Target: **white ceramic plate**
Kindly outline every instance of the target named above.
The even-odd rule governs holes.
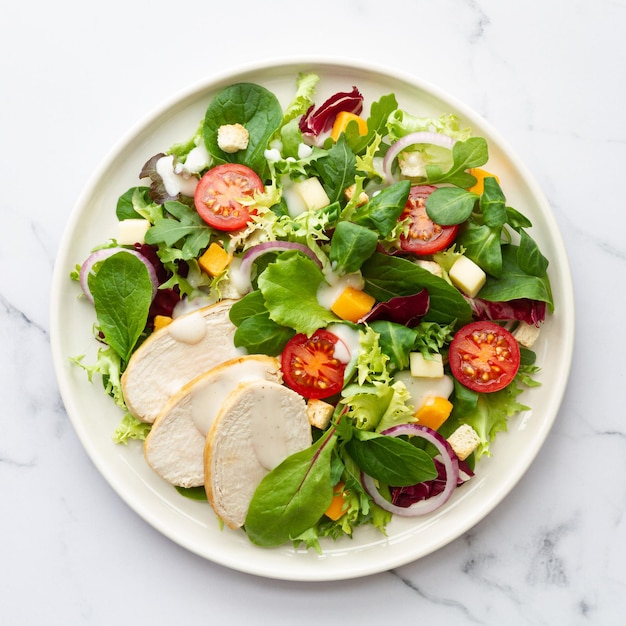
[[[384,571],[420,558],[451,542],[486,516],[515,486],[539,451],[555,419],[566,385],[573,348],[574,320],[572,287],[565,250],[550,208],[531,176],[498,134],[474,112],[435,87],[414,77],[380,68],[315,60],[253,66],[210,79],[179,95],[143,121],[117,146],[88,184],[71,217],[58,255],[53,282],[51,318],[52,351],[60,390],[70,418],[90,458],[123,500],[152,526],[188,550],[230,568],[267,577],[291,580],[330,580],[351,578]],[[551,262],[550,273],[557,310],[546,322],[536,349],[542,369],[542,386],[526,391],[523,400],[534,409],[510,420],[508,433],[499,435],[491,458],[482,459],[475,475],[440,511],[420,519],[393,519],[386,538],[371,529],[359,529],[354,538],[323,544],[323,555],[291,548],[263,549],[253,546],[241,531],[221,530],[208,504],[185,499],[149,469],[137,441],[127,447],[114,444],[110,438],[122,415],[98,384],[88,384],[85,372],[69,363],[72,356],[86,354],[86,363],[97,351],[91,330],[95,317],[86,299],[78,299],[79,285],[69,280],[70,271],[87,256],[91,248],[116,232],[115,204],[120,194],[138,183],[138,173],[147,158],[192,135],[214,93],[230,84],[242,81],[258,82],[273,91],[285,106],[294,92],[296,75],[301,71],[315,71],[321,76],[316,98],[319,104],[330,94],[357,85],[365,97],[366,106],[384,94],[394,92],[401,107],[419,116],[434,116],[453,111],[479,135],[486,138],[490,147],[489,169],[498,173],[509,204],[525,213],[533,222],[532,234]]]

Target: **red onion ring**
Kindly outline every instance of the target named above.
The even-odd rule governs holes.
[[[79,276],[79,280],[82,290],[89,301],[93,303],[94,301],[88,285],[88,277],[96,263],[102,261],[119,252],[126,252],[135,256],[144,263],[148,271],[152,285],[152,300],[156,295],[159,284],[155,269],[151,262],[142,254],[134,250],[121,247],[117,247],[101,249],[94,252],[85,260],[81,266]]]
[[[394,143],[387,152],[383,160],[383,171],[385,176],[386,182],[391,183],[393,179],[391,168],[396,157],[409,146],[417,144],[431,144],[450,149],[454,146],[456,140],[449,136],[444,134],[435,132],[422,131],[408,134]]]
[[[436,447],[440,454],[440,459],[446,470],[446,483],[442,492],[430,498],[415,503],[408,507],[400,507],[391,503],[381,495],[373,478],[365,473],[361,474],[363,485],[376,504],[385,510],[399,516],[410,517],[428,514],[434,511],[447,502],[457,486],[459,479],[459,463],[458,458],[449,444],[439,433],[425,426],[414,423],[397,425],[385,430],[381,434],[396,437],[402,435],[408,435],[421,437]]]

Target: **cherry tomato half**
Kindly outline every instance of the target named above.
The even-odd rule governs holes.
[[[426,211],[426,199],[437,187],[427,185],[411,187],[409,198],[399,220],[410,218],[409,232],[406,236],[402,235],[400,239],[401,250],[419,255],[430,255],[449,247],[456,237],[459,229],[458,225],[443,226],[435,223],[431,220]]]
[[[510,332],[497,324],[489,321],[477,321],[469,324],[461,328],[455,335],[450,345],[449,352],[449,362],[453,376],[462,384],[472,390],[480,392],[492,392],[500,390],[510,383],[517,373],[520,363],[520,352],[518,343]]]
[[[209,226],[222,231],[232,231],[242,229],[250,220],[250,210],[238,201],[244,197],[252,197],[256,191],[263,191],[264,187],[262,181],[254,171],[244,165],[232,163],[226,163],[215,167],[206,172],[200,180],[196,188],[194,199],[196,209],[201,217]]]
[[[336,346],[340,339],[335,335],[323,329],[319,329],[309,337],[304,334],[297,334],[288,341],[281,355],[281,367],[285,384],[305,398],[327,398],[340,392],[343,386],[346,363],[339,360],[335,355]]]

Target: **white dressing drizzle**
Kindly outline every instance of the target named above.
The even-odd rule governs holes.
[[[267,365],[255,359],[245,359],[223,367],[218,375],[210,380],[205,384],[197,384],[192,391],[191,402],[191,410],[192,418],[196,427],[203,436],[207,435],[215,418],[228,394],[240,384],[256,380],[262,380],[266,378]]]
[[[175,319],[169,326],[169,332],[171,337],[177,341],[188,344],[194,344],[198,343],[205,337],[207,330],[206,321],[200,312],[194,312]]]
[[[285,459],[289,454],[286,429],[286,421],[284,412],[276,404],[276,397],[264,387],[259,387],[258,399],[250,425],[252,445],[256,456],[260,464],[269,471],[273,469]]]

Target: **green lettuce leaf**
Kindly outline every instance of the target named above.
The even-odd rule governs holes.
[[[271,319],[278,324],[294,329],[296,332],[310,335],[316,330],[338,320],[334,314],[320,305],[317,300],[317,290],[324,277],[316,263],[309,258],[298,254],[286,254],[280,256],[275,262],[268,265],[258,278],[258,286],[263,296]]]

